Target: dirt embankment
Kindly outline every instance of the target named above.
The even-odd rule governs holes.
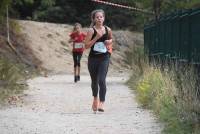
[[[10,36],[10,43],[8,43],[7,38],[7,31],[6,24],[2,23],[0,25],[0,57],[3,58],[4,58],[14,63],[21,63],[27,65],[30,67],[37,68],[41,63],[40,59],[37,58],[31,48],[30,48],[25,36],[21,34],[20,29],[20,27],[18,23],[15,22],[17,21],[11,20],[10,23],[9,38]]]
[[[26,41],[36,57],[42,62],[41,67],[46,69],[50,72],[54,74],[57,73],[64,73],[62,72],[69,74],[73,73],[73,62],[71,52],[71,44],[68,43],[69,37],[69,35],[73,27],[74,26],[62,24],[45,23],[29,21],[20,21],[22,20],[18,21],[18,22],[21,28],[21,32],[25,38],[27,40]],[[142,34],[137,33],[133,33],[126,31],[115,31],[113,32],[114,38],[114,51],[111,60],[110,69],[110,73],[108,74],[115,74],[116,71],[120,73],[121,72],[126,72],[129,68],[130,70],[130,66],[125,63],[126,57],[125,52],[131,50],[132,46],[136,44],[141,44],[143,39]],[[88,73],[87,68],[87,59],[89,51],[90,50],[86,50],[82,58],[81,62],[82,68],[81,73],[84,74]]]

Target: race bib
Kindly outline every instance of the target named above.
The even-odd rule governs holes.
[[[82,43],[75,43],[74,46],[75,49],[83,48],[84,44]]]
[[[102,42],[96,42],[94,45],[94,49],[92,50],[102,53],[106,53],[107,51],[107,49],[104,43]]]

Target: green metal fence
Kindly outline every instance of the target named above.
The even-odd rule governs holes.
[[[184,10],[178,11],[165,15],[161,16],[159,20],[157,22],[153,21],[145,25],[144,30],[144,39],[145,53],[147,53],[151,58],[155,58],[159,57],[159,59],[173,59],[184,62],[196,64],[200,64],[200,9],[191,9],[187,10]]]

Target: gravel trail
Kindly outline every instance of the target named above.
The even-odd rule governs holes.
[[[124,83],[126,81],[126,77],[107,77],[107,93],[104,113],[100,113],[94,114],[91,109],[92,99],[92,93],[90,87],[90,77],[87,75],[81,76],[81,81],[74,84],[72,75],[60,75],[62,74],[45,77],[38,77],[28,81],[29,89],[25,91],[21,97],[21,101],[17,102],[15,105],[11,105],[8,107],[0,109],[0,134],[160,134],[161,132],[162,125],[156,121],[155,116],[150,111],[142,109],[137,103],[135,99],[134,91],[130,90]]]

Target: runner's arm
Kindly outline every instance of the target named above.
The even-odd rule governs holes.
[[[109,39],[105,40],[105,44],[108,45],[112,44],[112,40],[113,42],[112,37],[112,30],[108,27],[107,26],[108,30],[108,38]]]
[[[68,43],[70,43],[74,42],[74,41],[71,37],[68,41]]]

